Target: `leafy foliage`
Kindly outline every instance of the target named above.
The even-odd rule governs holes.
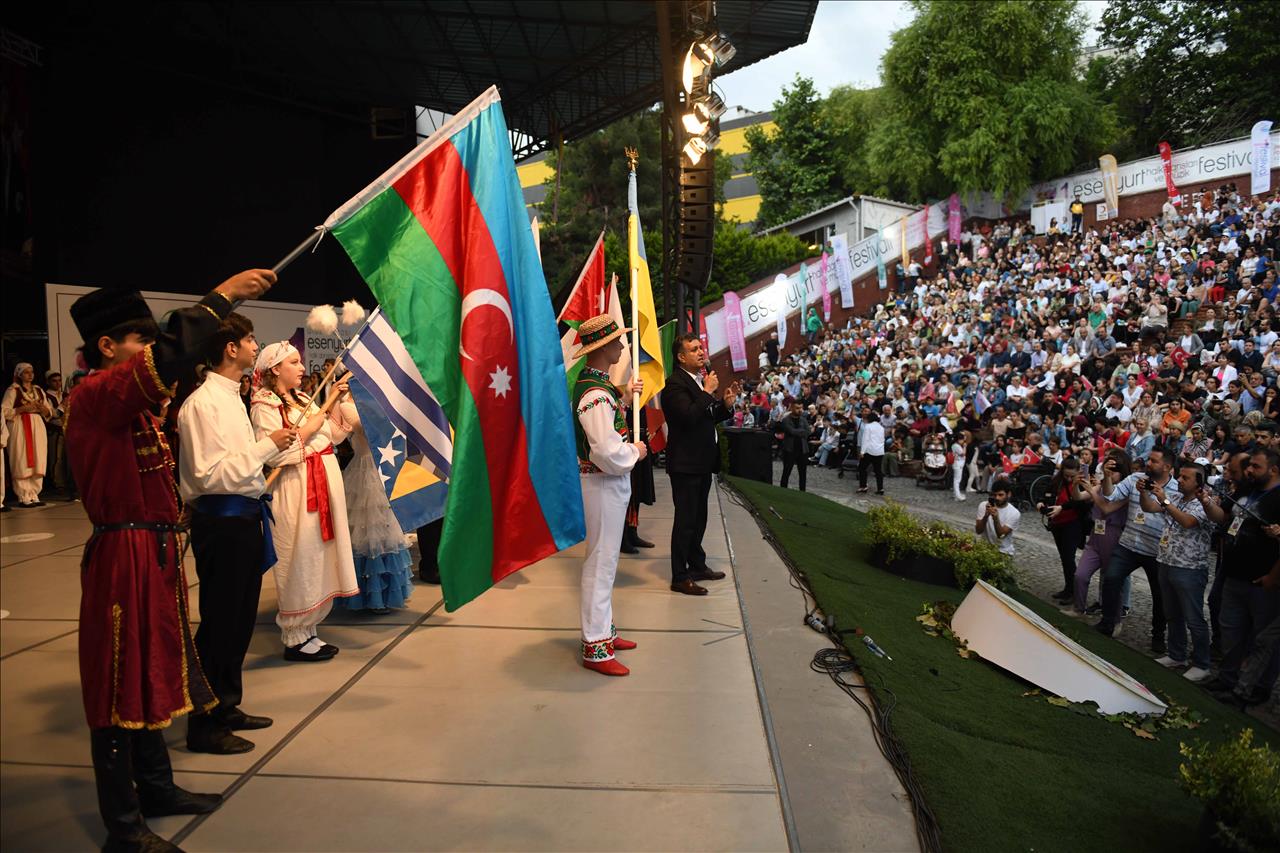
[[[710,283],[703,297],[704,304],[721,297],[724,292],[737,290],[764,278],[771,276],[809,256],[808,246],[803,241],[787,232],[756,236],[734,223],[722,220],[717,223],[714,242],[714,259]]]
[[[1086,88],[1075,71],[1085,24],[1076,3],[1063,0],[934,2],[914,0],[916,16],[909,25],[893,34],[891,46],[882,59],[882,113],[867,142],[867,164],[887,194],[916,202],[958,191],[986,189],[1008,196],[1017,195],[1033,181],[1063,174],[1076,164],[1094,158],[1116,138],[1114,111]]]
[[[821,107],[823,103],[811,80],[797,75],[792,85],[783,88],[780,99],[773,104],[773,119],[777,129],[769,133],[759,126],[749,127],[744,135],[750,150],[745,162],[747,170],[753,174],[760,188],[762,200],[756,225],[763,227],[783,222],[840,199],[845,194],[834,156],[832,117]]]
[[[1017,573],[1011,561],[992,544],[956,530],[943,522],[933,521],[922,525],[913,518],[903,505],[890,500],[869,510],[867,541],[873,545],[885,545],[890,560],[921,554],[951,562],[956,580],[961,589],[969,589],[979,578],[1010,594],[1017,589]]]
[[[1126,131],[1121,145],[1115,152],[1120,159],[1151,156],[1162,139],[1176,148],[1194,146],[1247,133],[1255,121],[1280,114],[1280,87],[1267,83],[1266,69],[1280,68],[1280,45],[1273,34],[1280,30],[1280,4],[1247,0],[1209,3],[1170,0],[1111,0],[1101,18],[1101,44],[1115,49],[1116,56],[1094,60],[1088,71],[1088,88],[1113,106]]]
[[[1180,743],[1180,752],[1184,760],[1179,769],[1179,781],[1185,791],[1202,802],[1217,821],[1217,838],[1230,849],[1248,852],[1270,850],[1280,836],[1280,754],[1265,744],[1253,747],[1253,729],[1244,729],[1236,740],[1213,746],[1203,743],[1192,746]]]

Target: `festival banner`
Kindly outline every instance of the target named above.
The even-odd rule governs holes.
[[[846,234],[836,234],[831,239],[831,244],[834,256],[836,278],[840,288],[842,308],[852,308],[854,304],[849,248]]]
[[[822,302],[824,318],[824,322],[830,323],[831,317],[831,310],[832,304],[828,279],[828,252],[825,248],[821,255],[821,268],[820,275]]]
[[[904,216],[899,220],[900,234],[901,261],[903,269],[905,275],[911,261],[910,256],[910,248],[908,227],[910,216]]]
[[[933,263],[933,245],[928,233],[928,224],[929,208],[926,207],[919,212],[919,222],[920,238],[924,244],[924,259],[922,263],[926,268]]]
[[[1099,164],[1102,172],[1103,192],[1108,211],[1108,219],[1118,218],[1119,180],[1118,165],[1114,155],[1106,154],[1099,157]]]
[[[1181,206],[1182,200],[1179,191],[1174,181],[1172,161],[1172,150],[1168,142],[1162,141],[1158,143],[1158,150],[1161,158],[1168,197],[1175,206]]]
[[[1271,135],[1272,121],[1265,120],[1257,122],[1253,127],[1251,136],[1252,152],[1251,188],[1251,195],[1261,195],[1269,192],[1271,188]]]
[[[879,290],[885,290],[888,288],[887,273],[884,261],[884,248],[885,244],[883,225],[877,231],[877,242],[874,248],[878,286]]]
[[[948,200],[948,238],[953,243],[959,243],[962,231],[962,217],[960,199],[958,194],[953,193]]]
[[[735,372],[741,372],[746,370],[748,366],[746,344],[740,300],[736,292],[728,292],[724,294],[725,326],[728,339],[732,365]]]
[[[789,285],[788,275],[779,273],[775,278],[772,288],[774,292],[775,311],[777,315],[776,324],[779,351],[783,350],[786,345],[788,328],[787,319],[787,292]],[[801,330],[803,333],[803,311],[801,317]]]

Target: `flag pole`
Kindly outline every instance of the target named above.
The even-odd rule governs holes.
[[[323,236],[325,232],[324,226],[317,226],[312,233],[272,267],[272,271],[278,274],[300,257],[304,253],[315,246]]]
[[[630,280],[632,333],[631,357],[632,365],[631,377],[633,381],[639,377],[639,325],[636,259],[632,253],[631,229],[633,213],[629,211],[628,218],[628,245]],[[635,393],[632,400],[633,440],[640,441],[640,393]],[[626,148],[625,152],[630,164],[630,180],[634,182],[639,152],[634,148]],[[638,216],[633,224],[639,230]],[[638,247],[639,234],[636,238]]]

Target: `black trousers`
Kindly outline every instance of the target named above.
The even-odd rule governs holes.
[[[799,490],[806,491],[806,477],[808,460],[806,455],[802,452],[798,453],[783,451],[783,472],[781,477],[780,486],[786,489],[793,466],[798,468]]]
[[[864,489],[867,485],[868,468],[874,469],[877,491],[883,491],[883,455],[875,455],[868,453],[862,453],[859,464],[859,487]]]
[[[1081,528],[1078,522],[1072,522],[1067,524],[1050,526],[1050,529],[1059,557],[1064,577],[1064,590],[1073,590],[1076,564],[1076,552],[1082,543]]]
[[[209,715],[192,715],[190,725],[195,728],[218,725],[220,717],[238,706],[243,698],[242,667],[252,638],[262,583],[263,534],[260,520],[256,518],[226,517],[196,512],[192,519],[191,541],[200,585],[199,600],[200,623],[194,638],[207,681],[220,703]]]
[[[675,511],[671,539],[672,583],[690,580],[693,573],[707,570],[706,555],[701,543],[706,529],[708,513],[707,508],[713,474],[682,474],[668,471],[671,482],[674,507]]]

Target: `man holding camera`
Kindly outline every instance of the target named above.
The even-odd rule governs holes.
[[[1172,465],[1162,448],[1152,449],[1144,473],[1135,473],[1119,483],[1108,498],[1102,496],[1097,486],[1086,487],[1096,505],[1105,515],[1127,508],[1128,513],[1124,530],[1103,573],[1102,584],[1103,616],[1095,627],[1101,633],[1114,637],[1119,622],[1123,584],[1126,578],[1140,567],[1145,571],[1152,594],[1152,651],[1160,653],[1168,651],[1165,639],[1166,623],[1160,590],[1157,560],[1160,539],[1164,532],[1165,523],[1162,515],[1146,511],[1141,504],[1142,493],[1158,486],[1168,499],[1181,499],[1178,482],[1171,477]]]

